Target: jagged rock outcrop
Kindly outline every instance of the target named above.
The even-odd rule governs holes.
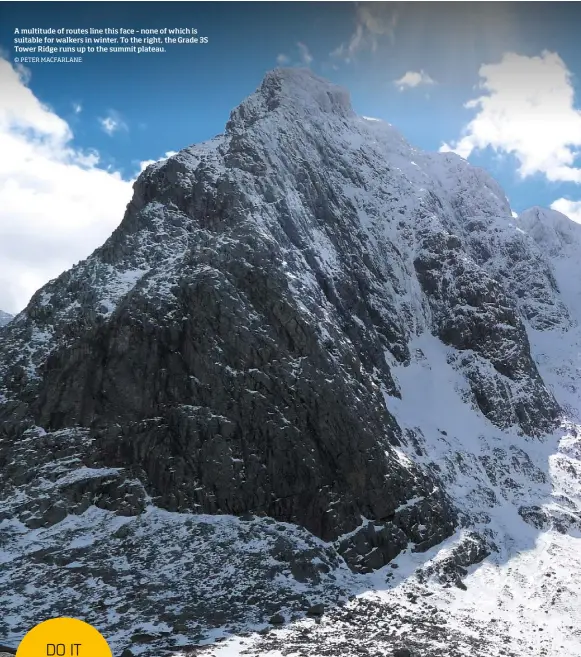
[[[562,410],[537,370],[527,331],[571,326],[571,319],[537,232],[517,227],[501,188],[485,173],[452,154],[426,154],[408,145],[390,125],[355,116],[346,92],[303,70],[283,69],[269,73],[259,89],[232,112],[224,134],[148,167],[139,177],[123,220],[110,239],[87,259],[42,288],[0,334],[0,466],[2,470],[0,520],[17,519],[27,531],[46,530],[96,509],[126,520],[132,532],[154,510],[180,514],[230,515],[254,522],[278,560],[289,564],[292,577],[318,583],[344,558],[355,573],[381,568],[407,549],[423,553],[453,534],[459,524],[454,476],[484,464],[495,477],[486,446],[471,465],[447,456],[437,463],[418,424],[402,428],[392,409],[403,398],[398,376],[425,358],[414,340],[428,334],[446,350],[446,363],[458,378],[464,402],[487,428],[537,438],[553,430]],[[444,563],[454,578],[495,549],[489,533],[471,533],[466,549]],[[265,517],[299,526],[314,535],[307,560],[300,558],[299,539],[279,540],[260,524]],[[478,493],[494,505],[497,494],[481,485]],[[243,544],[251,534],[234,523]],[[460,511],[465,526],[477,513]],[[114,565],[107,565],[108,583],[116,578]],[[263,609],[267,619],[279,611],[277,606]],[[323,570],[312,569],[317,557]]]
[[[200,148],[194,147],[147,169],[135,184],[135,195],[118,230],[92,257],[38,292],[25,312],[14,321],[5,341],[7,394],[26,404],[19,412],[31,423],[53,432],[76,426],[89,428],[101,466],[125,468],[142,482],[156,504],[171,510],[237,514],[262,513],[301,525],[328,541],[355,530],[363,517],[384,527],[370,536],[366,522],[358,534],[340,543],[354,565],[370,560],[378,567],[411,541],[428,548],[452,531],[454,514],[430,474],[398,459],[399,429],[383,403],[382,393],[397,394],[385,355],[406,362],[411,313],[466,356],[461,359],[477,405],[498,426],[520,425],[527,434],[544,430],[556,416],[557,406],[538,376],[516,306],[499,281],[471,257],[455,228],[471,235],[470,225],[510,211],[495,183],[454,156],[425,156],[414,178],[392,165],[409,147],[387,126],[377,126],[354,115],[346,93],[301,71],[285,70],[267,75],[261,88],[232,113],[224,136]],[[424,499],[415,516],[400,522],[397,509],[412,497]],[[410,193],[418,177],[429,182],[428,175],[437,181],[410,206]],[[483,186],[489,198],[484,206],[473,200],[472,185]],[[32,357],[20,350],[19,339],[31,343]],[[405,294],[415,279],[416,299]]]

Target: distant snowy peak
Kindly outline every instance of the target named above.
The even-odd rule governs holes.
[[[13,319],[13,315],[12,315],[1,310],[0,311],[0,326],[3,326],[7,324]]]
[[[520,214],[515,223],[535,242],[538,249],[551,271],[555,282],[559,300],[567,306],[569,315],[581,327],[581,293],[577,282],[581,279],[581,259],[579,255],[581,247],[581,225],[570,219],[565,215],[555,210],[537,207],[533,207]]]
[[[519,215],[516,221],[520,228],[530,235],[535,241],[543,252],[551,256],[564,255],[581,246],[581,225],[570,219],[565,215],[555,210],[538,207],[532,207]]]

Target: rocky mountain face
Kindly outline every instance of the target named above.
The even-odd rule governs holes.
[[[9,322],[10,322],[13,317],[12,315],[1,310],[0,311],[0,327],[5,325]]]
[[[579,324],[574,308],[581,286],[566,275],[578,260],[581,227],[556,212],[534,209],[513,220],[508,202],[495,181],[454,154],[425,153],[410,146],[389,124],[356,116],[345,91],[301,69],[281,69],[267,74],[260,88],[232,112],[223,135],[148,167],[139,177],[123,220],[108,241],[88,258],[37,292],[26,309],[0,331],[0,519],[1,589],[9,610],[0,623],[0,640],[15,642],[32,624],[52,615],[76,615],[96,623],[121,655],[158,654],[161,648],[187,646],[252,627],[300,618],[308,609],[319,623],[307,650],[325,655],[319,603],[339,610],[329,623],[344,632],[346,645],[374,627],[359,621],[411,600],[422,586],[452,614],[449,587],[462,593],[465,576],[505,562],[547,526],[572,542],[579,526],[576,363],[572,360]],[[388,630],[368,643],[369,653],[433,655],[442,635],[431,611],[414,609],[413,617],[427,629],[401,647]],[[449,628],[449,655],[492,655],[489,617],[464,623],[473,610]],[[558,368],[548,345],[558,333],[563,347]],[[277,649],[277,640],[264,638],[248,654]],[[361,598],[362,592],[381,590],[390,599]],[[340,606],[357,593],[350,612]],[[511,634],[499,625],[497,637]]]

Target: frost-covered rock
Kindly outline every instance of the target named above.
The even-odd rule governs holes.
[[[571,307],[576,282],[564,289],[557,244],[572,244],[576,229],[549,212],[533,210],[514,219],[502,190],[490,176],[453,154],[425,153],[409,145],[390,125],[356,116],[345,91],[298,68],[269,72],[260,88],[231,113],[224,134],[148,167],[134,184],[134,195],[117,230],[93,255],[41,289],[1,333],[0,525],[7,569],[0,585],[19,583],[0,633],[14,638],[42,614],[73,614],[76,604],[89,614],[105,611],[116,649],[146,650],[199,642],[214,628],[265,623],[276,613],[290,620],[317,604],[346,632],[339,653],[354,641],[352,619],[374,618],[401,598],[356,604],[353,618],[334,617],[332,607],[346,592],[377,590],[415,575],[422,586],[466,588],[463,580],[482,560],[508,558],[511,526],[522,528],[527,537],[550,526],[569,536],[580,508],[576,488],[575,441],[570,431],[557,458],[548,463],[560,421],[572,423],[576,389],[563,396],[564,383],[575,389],[576,364],[563,355],[557,370],[543,336],[563,334],[574,344],[577,316]],[[460,622],[448,654],[496,655],[485,642],[490,632],[485,619],[470,630]],[[410,651],[441,645],[442,629],[427,616],[423,620],[431,631],[408,642]],[[17,618],[32,590],[25,580],[30,562],[43,565],[34,589],[44,586],[42,599]],[[386,630],[367,644],[370,655],[408,649]],[[58,568],[65,588],[82,584],[84,602],[61,598],[46,578]],[[323,632],[311,645],[313,655],[325,644]],[[403,565],[389,580],[385,564]],[[183,584],[183,571],[196,574]]]
[[[0,310],[0,327],[5,325],[9,323],[12,319],[13,317],[14,316],[4,311]]]

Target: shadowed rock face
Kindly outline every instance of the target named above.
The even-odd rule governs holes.
[[[474,405],[500,427],[516,425],[530,435],[550,427],[559,409],[539,376],[530,355],[527,338],[512,293],[479,262],[465,233],[467,217],[511,217],[506,200],[490,179],[453,155],[424,155],[411,148],[387,124],[373,125],[353,114],[346,93],[304,71],[284,70],[268,74],[261,88],[232,113],[224,135],[150,167],[139,177],[122,223],[107,242],[89,258],[36,293],[28,308],[5,329],[2,341],[3,423],[0,462],[10,463],[33,424],[52,434],[87,428],[89,439],[80,463],[93,468],[120,468],[132,486],[111,483],[111,475],[91,484],[90,492],[106,508],[139,514],[148,495],[155,505],[169,510],[211,514],[264,515],[297,524],[338,547],[353,570],[369,570],[383,566],[411,542],[422,551],[454,532],[456,514],[434,474],[401,455],[402,431],[385,408],[384,396],[399,396],[389,363],[407,363],[409,337],[427,329],[466,356],[456,364],[471,386]],[[83,490],[68,497],[63,511],[51,516],[40,506],[22,508],[30,525],[45,525],[86,508]],[[19,470],[33,466],[28,455]]]
[[[377,521],[387,531],[370,533],[366,525],[358,538],[344,540],[344,550],[354,567],[381,566],[412,540],[426,547],[440,540],[453,528],[453,515],[441,493],[431,494],[436,484],[417,468],[403,465],[391,449],[398,444],[399,429],[385,409],[379,385],[393,386],[384,363],[384,376],[369,377],[374,351],[363,352],[369,370],[336,329],[331,352],[321,338],[318,323],[300,308],[278,266],[284,256],[275,245],[248,247],[252,233],[221,246],[218,237],[209,257],[201,253],[182,269],[170,306],[152,307],[146,295],[132,293],[106,322],[92,327],[69,345],[55,348],[40,369],[42,379],[28,408],[37,424],[53,431],[79,425],[92,428],[96,458],[102,466],[123,467],[141,480],[157,504],[170,510],[237,514],[260,513],[302,525],[326,541],[357,528],[363,516]],[[412,497],[430,498],[412,521],[396,518],[396,509]],[[381,353],[380,345],[372,344],[375,353]]]

